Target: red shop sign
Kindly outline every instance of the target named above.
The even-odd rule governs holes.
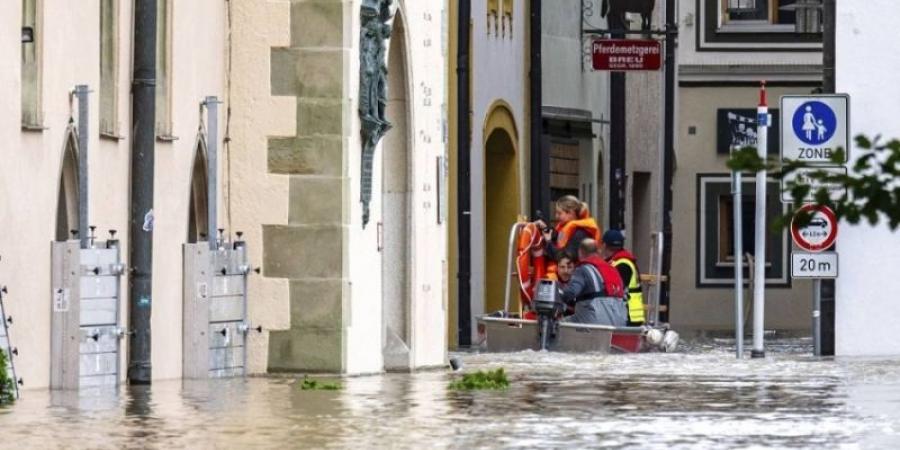
[[[621,39],[612,39],[598,38],[593,41],[592,47],[593,63],[594,70],[618,71],[652,71],[659,70],[661,66],[661,45],[659,41],[653,40]]]

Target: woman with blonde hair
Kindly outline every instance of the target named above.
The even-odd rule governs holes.
[[[600,240],[600,230],[595,219],[591,217],[587,204],[581,201],[576,196],[566,195],[556,201],[555,216],[557,223],[553,230],[540,220],[535,223],[544,230],[545,250],[552,261],[557,261],[563,253],[576,254],[579,246],[584,239]]]

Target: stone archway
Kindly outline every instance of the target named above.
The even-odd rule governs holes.
[[[188,218],[187,243],[194,243],[216,238],[207,236],[208,230],[208,185],[206,147],[205,140],[201,137],[197,141],[191,175],[189,201]]]
[[[77,147],[77,138],[73,128],[69,128],[66,132],[66,136],[63,153],[59,182],[55,236],[55,241],[65,241],[71,239],[71,230],[77,230],[79,225],[79,181]]]
[[[413,247],[412,172],[411,135],[409,126],[406,30],[402,13],[399,9],[394,19],[393,30],[388,53],[388,99],[386,115],[394,127],[384,138],[382,150],[382,213],[383,239],[382,262],[383,350],[385,370],[409,370],[411,365],[410,350],[412,344],[411,303],[411,281],[414,256],[412,252]]]
[[[498,105],[493,108],[487,119],[485,130],[484,154],[485,158],[485,224],[484,228],[485,250],[485,293],[484,312],[488,313],[504,308],[504,293],[508,275],[507,268],[509,249],[509,233],[511,226],[515,223],[520,212],[520,203],[521,199],[519,177],[518,144],[516,129],[512,113],[505,105]],[[517,304],[511,300],[510,306]]]

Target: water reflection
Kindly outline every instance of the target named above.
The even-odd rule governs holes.
[[[117,391],[51,392],[30,389],[15,406],[0,410],[0,425],[8,438],[0,444],[20,448],[75,447],[136,447],[159,448],[187,447],[260,448],[311,447],[353,448],[622,447],[659,448],[700,447],[896,447],[900,439],[900,361],[851,360],[821,361],[806,357],[807,341],[792,341],[773,346],[766,361],[734,360],[726,343],[696,343],[684,353],[617,356],[552,354],[529,352],[499,355],[462,355],[467,370],[505,367],[514,383],[509,390],[496,392],[454,392],[446,389],[451,373],[433,372],[346,378],[343,391],[301,391],[294,379],[276,378],[159,382],[150,387],[126,387]]]

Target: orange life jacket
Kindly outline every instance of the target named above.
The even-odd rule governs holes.
[[[578,219],[565,222],[558,223],[555,228],[557,233],[556,248],[561,250],[565,248],[571,238],[578,229],[585,231],[591,239],[599,242],[601,235],[600,229],[597,224],[595,219],[589,215],[589,213],[586,209],[580,214]],[[547,265],[547,272],[551,274],[555,277],[557,269],[555,261],[550,261]]]

